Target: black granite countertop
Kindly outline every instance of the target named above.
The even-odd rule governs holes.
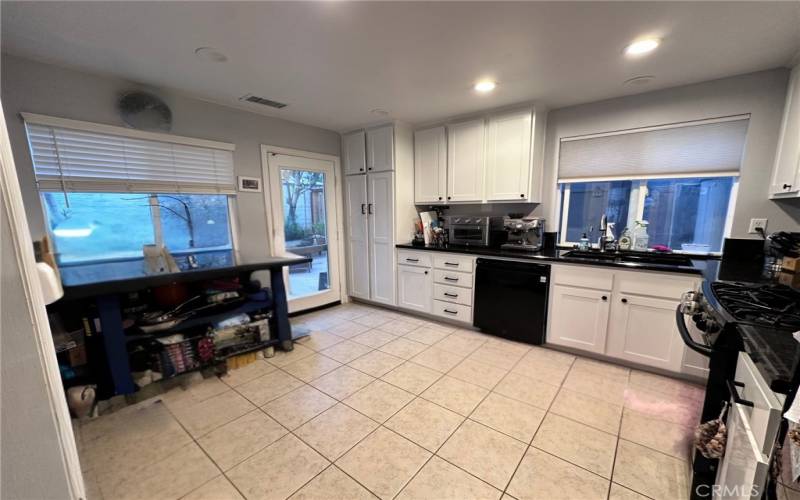
[[[199,259],[200,267],[196,269],[189,269],[179,264],[182,270],[178,272],[148,275],[144,273],[144,263],[142,259],[116,263],[94,264],[83,266],[72,266],[60,268],[62,282],[66,299],[71,299],[136,291],[148,288],[176,283],[204,281],[246,274],[261,270],[279,269],[285,266],[310,262],[312,258],[299,256],[293,257],[269,257],[257,259],[244,259],[233,252],[226,252],[225,258]]]
[[[624,261],[617,259],[597,258],[573,257],[565,255],[572,249],[561,249],[543,250],[536,252],[515,251],[489,247],[443,246],[418,246],[408,243],[395,245],[397,248],[413,250],[454,253],[491,257],[497,257],[536,261],[542,261],[618,268],[630,270],[655,271],[702,275],[706,272],[706,260],[699,258],[692,258],[692,265],[688,266],[668,264],[658,264]]]

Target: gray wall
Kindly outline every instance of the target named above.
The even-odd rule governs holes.
[[[787,230],[800,230],[800,204],[796,201],[769,201],[768,191],[777,143],[789,74],[787,69],[776,69],[712,81],[553,110],[549,113],[546,140],[543,202],[535,212],[555,222],[557,213],[555,183],[557,168],[557,149],[559,138],[564,137],[747,113],[751,114],[734,216],[731,236],[741,238],[758,238],[747,233],[750,218],[769,218],[768,231]]]
[[[34,240],[42,238],[45,229],[42,211],[37,192],[24,127],[19,112],[29,112],[112,125],[124,126],[115,108],[116,101],[122,91],[145,88],[127,81],[99,76],[39,63],[3,54],[0,90],[30,227]],[[340,150],[340,135],[336,132],[222,106],[169,92],[155,90],[157,94],[165,100],[173,112],[172,134],[235,143],[234,163],[237,175],[262,177],[260,150],[261,143],[339,156]],[[266,210],[262,193],[239,193],[237,199],[239,234],[239,249],[244,257],[255,258],[268,256],[270,244],[267,237]]]

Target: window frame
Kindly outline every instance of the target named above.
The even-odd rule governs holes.
[[[571,186],[573,183],[604,182],[612,180],[603,178],[594,179],[588,178],[569,182],[557,183],[558,228],[558,248],[574,248],[579,242],[566,240],[568,223]],[[680,179],[685,177],[655,176],[644,178],[612,179],[618,181],[628,181],[632,182],[628,218],[625,227],[632,227],[633,221],[642,220],[645,206],[646,194],[646,185],[649,180],[660,179]],[[723,239],[730,237],[735,205],[738,194],[740,177],[727,175],[705,175],[699,174],[695,177],[733,177],[733,180],[726,215],[725,227],[723,231]],[[704,255],[719,256],[722,252],[692,252],[673,249],[673,253],[692,255]],[[594,247],[594,242],[589,243]]]
[[[238,252],[238,228],[237,219],[234,215],[236,210],[236,195],[223,194],[227,200],[228,224],[230,247],[226,246],[207,247],[191,250],[169,250],[173,256],[177,256],[225,251]],[[163,239],[160,212],[160,207],[157,202],[157,195],[162,194],[182,194],[180,193],[137,193],[148,197],[148,202],[150,206],[151,221],[153,225],[154,237],[154,244],[163,246]],[[134,257],[126,257],[89,259],[65,263],[57,262],[58,267],[74,267],[95,264],[136,261],[143,259],[143,255]],[[45,231],[56,253],[58,252],[55,237],[48,222],[47,205],[44,198],[45,193],[60,193],[57,191],[39,190],[39,198]],[[199,194],[212,195],[222,195],[218,193],[185,193],[195,195]],[[69,196],[70,192],[66,193],[60,192]]]

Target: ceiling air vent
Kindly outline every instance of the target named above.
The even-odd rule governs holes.
[[[250,94],[242,96],[239,100],[250,102],[271,107],[278,109],[285,108],[287,104],[271,100],[261,97]]]

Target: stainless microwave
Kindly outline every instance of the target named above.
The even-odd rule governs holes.
[[[448,234],[448,243],[452,245],[457,245],[487,247],[500,245],[507,236],[507,234],[503,227],[503,216],[446,216],[445,223]]]

